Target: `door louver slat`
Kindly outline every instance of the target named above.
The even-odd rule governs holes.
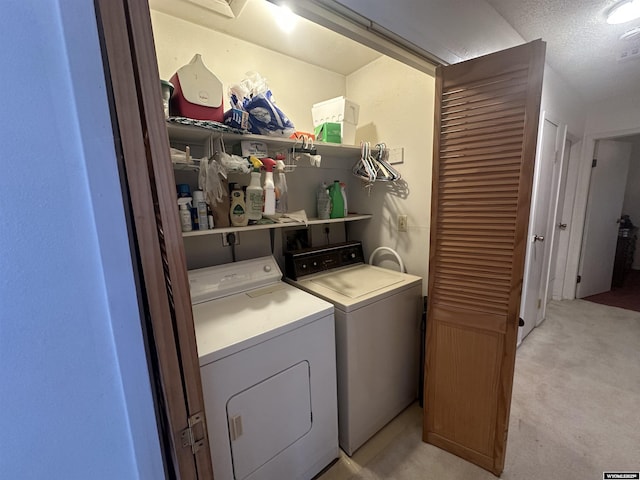
[[[543,42],[536,41],[519,47],[437,69],[436,86],[437,93],[432,190],[432,212],[429,275],[425,415],[423,439],[499,475],[503,471],[516,344],[518,311],[524,266],[527,224],[545,48]]]

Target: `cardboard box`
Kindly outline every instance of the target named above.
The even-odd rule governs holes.
[[[315,127],[315,132],[316,140],[323,142],[330,143],[341,143],[341,138],[342,128],[340,123],[332,122],[327,122],[322,124]]]

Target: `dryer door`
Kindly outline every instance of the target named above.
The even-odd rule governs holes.
[[[227,417],[230,435],[235,480],[243,480],[310,431],[312,426],[310,388],[310,370],[308,361],[303,361],[231,397],[227,404]]]

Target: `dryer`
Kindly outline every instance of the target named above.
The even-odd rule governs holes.
[[[189,277],[210,447],[216,480],[289,479],[310,479],[338,457],[334,315],[334,305],[280,281],[283,274],[272,256],[190,271]]]
[[[417,398],[419,368],[420,326],[422,312],[422,281],[420,277],[365,264],[361,242],[349,242],[329,246],[290,252],[285,255],[287,282],[335,305],[338,393],[339,444],[347,454],[351,455],[367,440]]]

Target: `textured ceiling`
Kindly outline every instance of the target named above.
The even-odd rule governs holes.
[[[640,46],[640,41],[619,41],[620,34],[640,24],[640,19],[620,25],[608,25],[605,20],[605,14],[616,1],[606,0],[486,0],[527,41],[541,38],[547,42],[546,62],[588,102],[600,100],[614,95],[640,93],[640,57],[620,63],[618,57],[622,51]]]
[[[459,47],[461,58],[466,58],[465,52],[473,53],[473,48],[491,48],[489,39],[499,35],[504,29],[494,15],[494,9],[526,42],[540,38],[547,42],[546,62],[588,103],[623,94],[638,94],[640,90],[640,56],[625,62],[617,61],[622,51],[640,47],[640,40],[630,41],[619,40],[620,34],[640,24],[639,20],[620,25],[608,25],[605,21],[605,13],[617,0],[455,0],[457,11],[482,13],[470,27],[460,31],[460,25],[466,25],[464,13],[459,16],[447,14],[440,8],[451,0],[420,0],[429,3],[428,8],[437,19],[439,37],[450,48]],[[377,52],[299,17],[292,33],[286,34],[273,24],[273,5],[263,0],[249,0],[238,19],[230,19],[212,13],[186,0],[150,0],[151,8],[245,40],[344,75],[352,73],[381,55]],[[496,26],[492,36],[486,33],[487,24]],[[479,3],[490,6],[480,8]]]

